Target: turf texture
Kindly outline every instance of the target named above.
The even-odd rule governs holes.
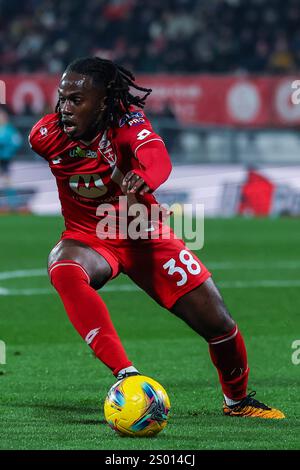
[[[109,370],[93,357],[90,350],[70,324],[60,300],[50,285],[44,271],[48,252],[57,240],[63,227],[61,217],[11,216],[0,216],[0,339],[6,343],[6,364],[0,364],[0,449],[132,449],[163,450],[240,449],[300,449],[300,404],[299,400],[300,366],[292,363],[292,343],[300,338],[300,219],[256,219],[206,220],[205,225],[205,246],[198,254],[210,269],[230,311],[240,327],[247,344],[250,368],[249,390],[256,390],[258,399],[283,410],[287,417],[285,421],[225,418],[221,412],[222,398],[216,372],[210,361],[206,343],[182,322],[160,307],[141,290],[125,290],[133,283],[124,276],[110,283],[110,289],[101,293],[109,308],[114,322],[130,357],[141,371],[162,383],[168,392],[172,405],[169,423],[163,432],[154,438],[121,438],[105,424],[103,414],[103,400],[114,379]]]

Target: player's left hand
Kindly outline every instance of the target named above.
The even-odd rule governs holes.
[[[133,172],[135,171],[129,171],[125,176],[122,183],[122,189],[124,193],[125,194],[132,193],[136,193],[142,195],[149,191],[150,190],[149,186],[145,183],[144,179],[138,175]]]

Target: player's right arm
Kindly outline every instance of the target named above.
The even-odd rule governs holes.
[[[137,113],[141,116],[138,125],[131,125],[129,120],[128,126],[121,130],[122,136],[128,143],[137,164],[135,168],[126,174],[123,181],[123,189],[127,192],[133,192],[142,194],[149,191],[153,192],[163,183],[167,180],[171,172],[172,168],[171,160],[162,138],[154,132],[151,124],[146,117],[143,112]]]

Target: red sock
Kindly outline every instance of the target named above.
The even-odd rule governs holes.
[[[249,369],[247,362],[247,354],[243,338],[236,325],[230,332],[222,336],[209,340],[209,351],[213,363],[217,369],[223,393],[230,399],[238,401],[245,397],[247,393],[247,388]]]
[[[78,332],[92,349],[97,357],[116,374],[122,369],[132,365],[127,356],[111,320],[106,305],[98,294],[89,284],[90,280],[88,275],[81,265],[71,260],[62,260],[53,264],[49,269],[49,274],[53,285],[58,292],[62,300],[70,320]]]

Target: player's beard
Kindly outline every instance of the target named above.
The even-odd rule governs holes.
[[[72,139],[74,140],[78,140],[91,141],[101,132],[103,132],[105,127],[105,123],[103,117],[103,113],[101,113],[88,127],[85,131],[76,135],[76,128],[75,130],[73,136],[72,134]]]

